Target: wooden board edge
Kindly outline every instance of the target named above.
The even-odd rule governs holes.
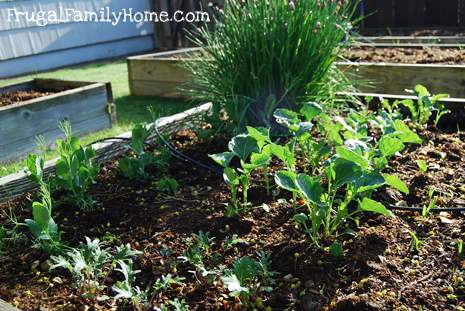
[[[15,307],[12,305],[1,299],[0,300],[0,311],[19,311],[21,310],[16,307]]]
[[[105,87],[105,84],[100,82],[95,82],[85,86],[72,89],[42,97],[36,98],[26,101],[11,105],[0,107],[0,112],[11,109],[23,108],[32,105],[53,99],[66,96],[70,96],[86,91],[91,90],[102,87]]]
[[[145,60],[148,58],[164,59],[165,58],[168,60],[172,58],[169,58],[178,54],[184,54],[186,53],[200,51],[201,49],[202,48],[195,47],[193,48],[186,48],[168,51],[140,55],[128,57],[127,59],[128,61],[139,60]]]
[[[417,98],[415,95],[391,94],[372,93],[366,92],[342,92],[337,95],[346,96],[350,96],[363,98],[364,97],[381,98],[385,99],[398,100],[409,99],[416,100]],[[465,109],[465,98],[444,98],[440,100],[445,104],[447,108],[452,109]]]
[[[0,203],[10,200],[22,195],[27,192],[35,189],[35,185],[29,181],[25,172],[20,171],[0,178]],[[212,103],[206,103],[171,116],[160,118],[157,122],[158,126],[161,130],[169,128],[170,125],[176,125],[183,121],[190,121],[186,119],[200,117],[210,112],[212,108]],[[99,163],[111,159],[104,156],[107,151],[115,152],[114,157],[118,156],[120,151],[124,152],[124,148],[120,147],[126,143],[124,142],[109,142],[104,142],[98,143],[93,146],[96,152]],[[47,175],[53,173],[57,158],[47,161],[45,164],[44,170]],[[21,180],[23,184],[21,190],[16,187],[13,187],[17,193],[10,191],[4,189],[10,189],[10,186],[20,182]],[[130,131],[117,136],[119,138],[131,138],[132,134]]]

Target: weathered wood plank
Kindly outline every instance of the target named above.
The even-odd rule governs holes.
[[[435,45],[439,47],[446,45],[452,47],[460,47],[465,45],[465,37],[459,36],[362,36],[355,38],[356,44],[372,44],[379,45],[384,44],[387,46],[391,46],[395,47],[401,45],[405,45],[422,47],[426,44],[431,45],[431,46]]]
[[[11,92],[27,90],[33,88],[35,83],[34,84],[34,80],[30,80],[28,81],[27,81],[10,85],[2,87],[0,87],[0,93],[4,93]]]
[[[46,143],[51,144],[61,135],[57,125],[63,120],[69,120],[75,131],[76,135],[81,136],[88,133],[111,127],[113,121],[117,119],[112,117],[116,113],[115,109],[108,109],[109,105],[113,105],[111,96],[108,92],[109,85],[105,83],[75,82],[47,79],[36,79],[33,83],[39,88],[58,90],[72,88],[65,91],[8,106],[0,107],[0,163],[13,159],[17,159],[36,149],[35,139],[39,135],[43,135]]]
[[[428,88],[432,93],[446,93],[455,98],[465,98],[465,66],[459,65],[434,65],[412,64],[367,63],[336,63],[337,67],[343,71],[352,75],[356,75],[359,79],[372,81],[373,85],[362,85],[359,89],[363,92],[370,92],[374,90],[378,93],[391,94],[408,94],[404,89],[411,89],[417,84],[421,84]]]
[[[132,87],[133,95],[140,96],[156,96],[166,98],[183,98],[187,97],[180,92],[178,88],[182,86],[185,82],[168,82],[156,81],[132,80]]]
[[[168,82],[180,82],[185,81],[185,78],[188,73],[187,69],[182,67],[182,61],[177,59],[162,59],[154,58],[152,59],[143,59],[133,60],[129,61],[129,66],[131,74],[132,79],[143,80],[163,81]]]
[[[9,304],[1,299],[0,300],[0,311],[20,311],[19,309],[15,307],[10,304]]]
[[[131,94],[139,96],[157,96],[171,98],[180,98],[185,97],[176,89],[182,84],[189,81],[191,75],[187,69],[183,67],[181,63],[186,60],[194,53],[200,50],[199,48],[189,48],[179,50],[129,57],[127,61],[128,67],[128,72]]]
[[[169,134],[181,129],[188,128],[200,123],[205,115],[211,111],[212,104],[209,103],[193,108],[181,113],[168,117],[160,119],[157,123],[161,133]],[[0,202],[4,202],[21,195],[36,188],[35,184],[29,180],[24,172],[19,172],[14,174],[0,178]],[[126,146],[126,142],[118,141],[114,142],[106,142],[93,145],[96,152],[96,159],[101,163],[105,161],[113,159],[123,154],[127,151]],[[53,174],[56,161],[56,159],[45,162],[45,176]],[[125,138],[131,138],[131,131],[118,136]],[[152,135],[147,141],[152,142],[156,140],[156,136]]]

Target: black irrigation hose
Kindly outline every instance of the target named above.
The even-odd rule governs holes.
[[[186,155],[179,151],[173,146],[163,137],[159,131],[158,126],[158,121],[160,120],[155,121],[155,122],[153,127],[157,136],[160,140],[168,149],[172,155],[173,156],[178,159],[185,162],[189,162],[205,169],[214,173],[218,175],[222,175],[223,173],[222,171],[215,167],[205,164],[190,157]]]
[[[391,205],[387,205],[387,208],[391,210],[407,211],[418,212],[422,212],[424,208],[420,207],[402,206]],[[465,212],[465,207],[458,207],[454,208],[433,208],[428,211],[432,213],[449,212],[456,213],[461,212]]]
[[[189,162],[212,172],[219,175],[222,175],[222,171],[212,166],[210,166],[194,159],[184,154],[178,150],[167,141],[161,134],[158,128],[158,119],[153,127],[157,136],[161,142],[165,145],[173,156],[178,159],[185,162]],[[405,211],[416,212],[423,212],[423,207],[401,206],[393,205],[391,204],[386,207],[391,210]],[[428,211],[431,213],[437,213],[444,212],[459,213],[465,212],[465,207],[457,207],[455,208],[433,208]],[[108,137],[93,142],[87,145],[89,146],[93,145],[97,143],[113,140],[130,141],[132,138],[118,137]]]

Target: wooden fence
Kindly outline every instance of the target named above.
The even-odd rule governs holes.
[[[195,27],[201,26],[201,23],[173,22],[169,23],[156,23],[155,26],[154,36],[155,48],[159,50],[169,50],[193,46],[186,37],[186,30],[189,30]],[[223,8],[225,0],[153,0],[152,4],[154,12],[159,12],[163,11],[168,12],[169,16],[173,16],[174,12],[178,10],[185,12],[191,12],[206,11],[213,17],[217,8]],[[213,25],[213,19],[211,19],[210,25]]]
[[[428,27],[465,27],[465,0],[371,0],[362,0],[360,8],[360,13],[365,17],[362,23],[362,28],[405,28]]]
[[[465,27],[465,0],[362,0],[358,12],[364,17],[360,27],[365,29],[380,28],[408,28],[441,27]],[[174,22],[170,23],[156,23],[154,36],[155,46],[156,50],[169,50],[193,46],[186,37],[186,31],[201,24],[191,24],[184,22],[179,23]],[[153,10],[157,12],[164,11],[168,12],[170,16],[178,10],[182,10],[183,12],[208,11],[212,17],[215,13],[215,7],[223,8],[225,0],[152,0]],[[210,2],[213,6],[208,6]]]

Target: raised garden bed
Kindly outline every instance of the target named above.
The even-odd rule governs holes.
[[[356,45],[360,46],[379,47],[414,47],[421,48],[426,47],[459,48],[463,47],[465,44],[465,38],[462,36],[369,36],[365,37],[356,37]]]
[[[182,299],[195,310],[237,310],[242,309],[237,298],[230,297],[227,289],[218,279],[208,283],[203,276],[191,274],[193,267],[179,260],[193,246],[187,241],[195,233],[208,231],[212,240],[210,249],[202,255],[208,268],[221,264],[229,266],[236,258],[246,256],[256,258],[259,251],[265,251],[271,258],[270,270],[275,271],[272,293],[261,293],[263,298],[255,303],[276,310],[290,309],[301,310],[387,310],[404,308],[440,310],[464,305],[463,260],[457,253],[456,240],[462,236],[463,218],[444,213],[424,219],[413,213],[396,212],[397,217],[365,216],[355,235],[344,238],[344,257],[335,258],[326,250],[315,250],[292,220],[293,210],[287,203],[266,195],[261,174],[254,174],[254,186],[250,191],[251,210],[243,217],[225,218],[223,203],[228,201],[230,192],[223,180],[222,176],[176,159],[170,161],[169,174],[179,182],[180,188],[175,197],[162,195],[154,185],[153,179],[134,181],[122,178],[115,161],[108,158],[92,192],[97,201],[97,209],[87,214],[72,206],[62,205],[55,208],[55,218],[64,232],[64,239],[72,245],[77,245],[85,236],[103,239],[108,247],[127,243],[144,253],[133,263],[138,270],[137,283],[142,290],[151,287],[157,279],[168,274],[185,278],[150,297],[151,308],[174,298]],[[380,188],[374,198],[390,204],[429,205],[428,187],[432,186],[445,194],[437,201],[440,207],[460,206],[465,201],[464,180],[465,154],[464,133],[445,133],[431,127],[419,133],[425,142],[420,145],[409,145],[406,151],[391,161],[389,170],[396,173],[409,186],[409,195]],[[67,272],[48,271],[47,256],[37,249],[22,247],[12,256],[0,258],[0,297],[26,310],[35,310],[39,307],[54,310],[66,309],[77,310],[87,307],[104,310],[135,310],[130,304],[117,303],[111,299],[86,298],[72,283],[71,277]],[[171,132],[170,142],[187,155],[212,166],[207,154],[222,152],[226,147],[226,140],[218,137],[213,141],[203,141],[193,130],[182,130],[178,127],[183,119],[179,115],[163,124],[169,125],[173,119],[178,121]],[[17,219],[30,218],[29,200],[22,198],[0,207],[14,212]],[[112,274],[104,279],[110,296],[110,286],[121,278],[121,274]],[[422,173],[417,170],[417,160],[427,161],[428,170]],[[412,231],[419,239],[421,246],[412,246]],[[271,173],[282,168],[274,161],[270,166]],[[1,214],[0,219],[4,221],[7,214]]]
[[[27,192],[35,189],[38,186],[28,178],[26,172],[20,172],[0,178],[0,202],[4,202],[22,195]],[[212,104],[205,104],[198,107],[170,117],[162,119],[158,123],[161,132],[168,134],[187,126],[194,126],[202,116],[210,110]],[[99,143],[94,146],[97,161],[102,162],[110,160],[119,156],[127,151],[125,147],[124,141],[112,141]],[[47,176],[54,173],[55,169],[56,159],[45,162],[44,173]],[[131,133],[129,132],[118,136],[119,139],[126,139],[131,137]],[[155,139],[152,135],[148,141]]]
[[[345,56],[352,60],[351,62],[340,62],[336,65],[343,71],[353,75],[358,79],[372,82],[370,86],[365,83],[359,88],[363,92],[387,94],[407,95],[406,89],[411,89],[417,84],[423,84],[433,93],[445,93],[454,98],[465,98],[465,65],[461,65],[465,60],[462,52],[455,50],[453,55],[441,49],[432,50],[410,49],[388,49],[377,56],[371,48],[349,49]],[[152,95],[164,97],[184,97],[177,89],[190,80],[190,73],[180,64],[198,49],[192,48],[168,52],[132,57],[128,59],[129,78],[132,95]],[[405,55],[410,55],[411,61],[415,64],[396,64],[397,60],[406,59]],[[439,62],[442,64],[420,64],[423,62]],[[442,63],[454,63],[452,65]]]
[[[52,143],[61,134],[58,126],[60,121],[68,120],[72,125],[76,135],[82,135],[111,127],[116,121],[116,114],[110,83],[79,82],[48,79],[35,79],[29,81],[10,85],[0,88],[0,122],[1,126],[0,137],[0,163],[4,163],[10,160],[16,160],[37,148],[36,140],[39,135],[45,139],[46,144]]]
[[[178,91],[178,87],[187,81],[189,74],[186,69],[181,66],[182,61],[187,58],[198,49],[192,48],[173,51],[130,57],[127,59],[130,91],[132,95],[141,96],[157,96],[171,98],[176,98],[185,97]]]

